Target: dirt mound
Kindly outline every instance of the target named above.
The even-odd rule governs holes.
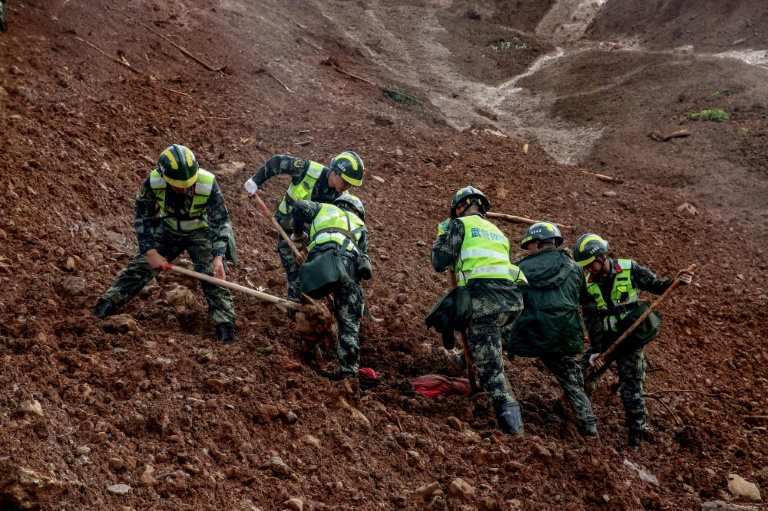
[[[760,242],[764,227],[736,219],[725,225],[704,206],[697,215],[676,208],[687,200],[661,172],[643,182],[607,183],[557,163],[538,146],[500,135],[488,116],[478,113],[464,132],[449,128],[436,90],[385,65],[382,55],[399,58],[397,42],[370,20],[419,19],[410,8],[431,9],[427,27],[462,25],[451,44],[463,58],[507,33],[503,20],[520,19],[508,35],[525,34],[543,14],[543,4],[486,2],[458,7],[449,2],[219,2],[192,5],[171,0],[134,3],[33,1],[8,3],[9,34],[0,34],[0,108],[0,370],[5,382],[0,389],[0,452],[7,463],[49,476],[60,492],[41,492],[27,503],[45,509],[426,509],[696,509],[702,501],[727,499],[727,475],[734,472],[763,487],[768,483],[766,422],[766,258]],[[581,440],[554,380],[538,360],[520,359],[506,366],[521,405],[527,436],[513,441],[499,435],[486,396],[424,398],[408,380],[424,374],[447,372],[437,353],[441,338],[424,327],[424,315],[448,286],[448,277],[433,273],[428,255],[437,224],[446,217],[453,192],[469,183],[487,192],[494,211],[563,222],[568,245],[587,230],[609,238],[614,255],[631,256],[666,277],[696,261],[701,267],[695,286],[676,292],[664,307],[662,339],[649,346],[648,406],[654,437],[639,453],[627,452],[620,405],[609,376],[595,394],[601,439],[592,445]],[[374,278],[364,284],[367,305],[383,324],[364,319],[360,332],[363,366],[373,367],[384,384],[366,392],[322,376],[333,369],[332,353],[317,371],[299,362],[300,339],[285,312],[248,296],[235,296],[239,342],[229,347],[216,342],[198,284],[184,277],[162,273],[116,317],[104,322],[87,314],[97,298],[134,255],[132,200],[160,151],[173,142],[187,144],[221,184],[238,242],[241,266],[232,270],[232,281],[283,296],[284,281],[269,220],[248,202],[241,185],[271,154],[284,153],[323,161],[348,148],[364,157],[368,173],[359,195],[366,205]],[[575,121],[589,117],[589,100],[578,109],[578,90],[587,91],[634,69],[631,53],[607,53],[598,67],[587,60],[563,68],[559,87],[553,74],[547,86],[561,97],[556,112]],[[467,71],[492,83],[529,65],[528,55],[489,56]],[[692,92],[679,111],[709,106],[703,95],[718,83],[741,83],[727,64],[711,66],[712,82],[679,84]],[[394,104],[378,88],[321,64],[331,58],[346,70],[376,83],[404,85],[424,99],[425,107]],[[659,161],[687,173],[686,158],[707,145],[692,138],[667,143],[679,160],[660,156]],[[649,110],[627,96],[611,104],[623,121]],[[270,208],[276,208],[288,182],[276,177],[261,189]],[[706,125],[700,128],[727,145],[744,125]],[[625,145],[651,159],[661,143],[627,138]],[[165,293],[186,287],[197,301],[171,304]],[[644,483],[624,460],[645,466],[661,484]],[[760,140],[762,108],[756,103],[748,136]],[[498,223],[516,245],[526,226]],[[743,159],[758,162],[763,154],[757,143],[747,144]],[[0,492],[0,507],[20,508],[21,504]],[[339,6],[362,15],[336,22]],[[416,59],[409,64],[414,76],[426,68]]]

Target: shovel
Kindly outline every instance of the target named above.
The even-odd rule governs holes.
[[[298,249],[295,244],[280,225],[278,221],[271,215],[269,215],[269,211],[267,207],[260,198],[258,194],[254,194],[253,197],[263,212],[268,216],[279,233],[288,244],[292,250],[296,258],[297,263],[300,265],[305,261],[305,257]]]
[[[300,304],[264,293],[256,290],[174,265],[165,264],[163,270],[172,271],[245,293],[265,301],[281,305],[292,310],[297,311],[296,318],[297,329],[302,337],[310,340],[323,339],[329,336],[333,337],[331,325],[332,321],[332,316],[325,305],[307,297],[309,304]]]
[[[467,369],[467,373],[470,385],[470,389],[473,394],[476,393],[480,390],[475,379],[475,370],[470,351],[467,338],[466,331],[462,331],[460,334],[460,338],[462,342]],[[456,274],[450,270],[451,284],[454,289],[457,285],[457,279]]]
[[[599,355],[594,361],[600,365],[627,339],[637,327],[645,321],[645,320],[671,293],[675,289],[680,285],[680,277],[678,276],[670,287],[652,304],[649,307],[622,335],[604,352]],[[598,371],[598,368],[593,365],[584,370],[583,377],[586,378]],[[692,274],[697,266],[693,264],[683,273],[688,273]]]

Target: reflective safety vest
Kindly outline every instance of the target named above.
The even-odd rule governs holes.
[[[595,299],[598,308],[603,318],[603,331],[609,331],[618,332],[618,323],[632,311],[639,299],[639,293],[632,283],[631,276],[632,261],[628,259],[618,259],[616,263],[616,272],[610,298],[610,303],[606,303],[599,286],[591,277],[587,277],[587,290]]]
[[[150,175],[150,185],[158,201],[161,216],[172,229],[187,232],[208,227],[207,218],[207,205],[215,179],[214,175],[202,169],[198,169],[198,176],[193,188],[193,198],[191,208],[187,215],[189,219],[178,219],[179,212],[167,210],[165,202],[168,183],[163,178],[155,168]]]
[[[291,212],[294,203],[298,200],[311,200],[312,191],[320,176],[324,168],[323,165],[313,161],[309,161],[310,166],[303,179],[296,186],[292,182],[277,209],[285,216]]]
[[[460,259],[458,263],[454,265],[454,270],[457,276],[459,286],[464,286],[469,280],[480,278],[509,280],[522,285],[527,285],[527,281],[522,271],[516,266],[510,263],[509,256],[510,245],[508,240],[505,236],[495,225],[478,215],[472,215],[459,218],[464,224],[465,232],[464,239],[461,246]]]
[[[348,239],[351,242],[345,244],[347,245],[346,249],[351,252],[358,253],[357,242],[358,244],[364,227],[364,222],[356,216],[331,204],[322,204],[320,210],[313,220],[310,229],[309,237],[311,241],[307,249],[311,251],[316,245],[333,242],[343,246]],[[350,238],[354,239],[354,244]]]

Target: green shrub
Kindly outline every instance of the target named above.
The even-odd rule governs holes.
[[[383,91],[388,98],[398,103],[406,105],[411,105],[422,104],[417,97],[406,90],[393,85],[390,85],[386,87],[382,87]]]
[[[517,37],[514,37],[510,42],[504,38],[500,38],[489,45],[493,51],[498,51],[514,49],[531,49],[531,44],[521,40]]]
[[[687,118],[692,121],[710,121],[719,122],[730,119],[730,115],[720,108],[712,108],[714,109],[703,110],[697,113],[688,113]]]

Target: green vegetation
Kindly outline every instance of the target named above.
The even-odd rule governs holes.
[[[740,126],[739,131],[741,134],[745,134],[749,133],[750,129],[746,127],[741,127]]]
[[[522,40],[515,36],[510,42],[504,38],[500,38],[489,45],[493,51],[500,51],[514,49],[521,49],[525,50],[533,48],[531,44]]]
[[[712,109],[703,110],[697,113],[688,113],[687,116],[688,120],[695,121],[710,121],[719,122],[730,119],[730,115],[720,108],[714,108]]]
[[[398,103],[406,105],[422,105],[422,102],[414,95],[406,90],[393,85],[390,85],[386,87],[382,87],[383,91],[388,98]]]
[[[730,89],[718,89],[709,96],[711,97],[719,97],[723,95],[728,95],[730,91],[728,90]]]

